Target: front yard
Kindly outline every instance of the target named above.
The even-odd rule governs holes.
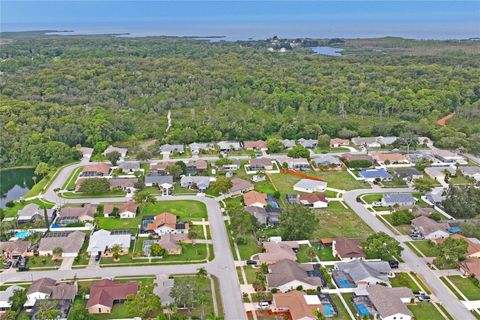
[[[414,246],[418,249],[427,257],[436,257],[438,254],[436,246],[432,241],[428,240],[418,240],[416,241],[410,241],[409,244]],[[421,256],[416,250],[412,250],[419,256]]]
[[[475,283],[473,279],[469,278],[466,278],[459,275],[455,275],[457,276],[449,276],[447,278],[464,294],[467,299],[472,300],[480,300],[480,287]]]
[[[414,314],[414,318],[420,320],[444,320],[444,318],[441,314],[435,307],[432,303],[428,302],[421,302],[414,305],[408,305],[408,309]]]
[[[307,173],[307,174],[321,178],[325,180],[330,188],[334,188],[344,190],[362,189],[366,188],[370,188],[369,184],[363,181],[356,180],[346,171],[312,171]]]
[[[410,288],[413,292],[418,292],[422,290],[418,287],[418,286],[410,276],[410,275],[404,272],[399,272],[401,273],[395,273],[395,277],[394,278],[390,278],[390,280],[392,287],[406,287]]]
[[[123,219],[117,218],[107,218],[101,217],[97,218],[99,229],[115,230],[116,229],[131,229],[136,230],[140,224],[143,216],[157,215],[164,212],[169,212],[178,216],[180,220],[200,220],[203,218],[207,219],[207,210],[205,204],[201,202],[192,200],[171,200],[167,201],[157,201],[156,203],[148,205],[144,208],[141,211],[135,218],[127,218]]]

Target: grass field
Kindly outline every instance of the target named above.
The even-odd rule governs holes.
[[[406,287],[410,288],[413,292],[417,292],[421,291],[421,290],[407,273],[402,272],[400,273],[395,273],[395,277],[390,279],[390,280],[392,287]]]
[[[165,212],[169,212],[178,216],[180,220],[200,220],[203,218],[208,219],[206,207],[202,202],[191,200],[174,200],[172,201],[159,201],[153,204],[148,205],[144,208],[141,211],[135,218],[127,219],[108,218],[100,217],[98,219],[99,228],[108,230],[117,229],[137,229],[143,216],[156,215]]]
[[[245,244],[237,244],[240,254],[240,256],[242,260],[247,260],[251,258],[251,256],[257,253],[261,252],[261,247],[257,246],[254,238],[253,235],[249,236],[245,238],[246,242]]]
[[[73,171],[65,182],[63,186],[62,185],[62,189],[68,189],[66,190],[72,189],[75,187],[75,183],[78,177],[82,171],[83,170],[83,166],[82,166],[73,170]]]
[[[328,183],[328,187],[333,188],[345,190],[349,190],[366,188],[370,188],[369,184],[363,181],[358,181],[353,178],[347,171],[313,171],[305,173],[317,177],[324,179]]]
[[[50,180],[50,178],[51,177],[48,176],[44,177],[31,188],[23,197],[23,198],[27,198],[36,196],[40,194],[44,189]]]
[[[366,237],[373,233],[373,230],[349,208],[345,208],[338,202],[331,202],[327,208],[318,209],[314,210],[319,213],[319,223],[317,229],[313,234],[312,239],[343,237]]]
[[[367,194],[361,197],[366,203],[371,204],[374,202],[381,201],[383,194]]]
[[[418,303],[415,305],[409,305],[408,308],[414,315],[415,320],[444,320],[444,318],[434,306],[432,303],[426,302],[420,302],[422,303]]]
[[[266,180],[261,182],[255,183],[255,187],[254,185],[255,191],[264,193],[268,194],[272,194],[276,191],[275,190],[271,182],[267,179]]]
[[[427,257],[436,257],[438,254],[437,250],[436,245],[429,240],[419,240],[417,241],[411,241],[411,245],[412,244],[417,248]]]
[[[300,192],[298,192],[293,190],[293,185],[294,185],[303,178],[293,175],[281,173],[277,173],[279,174],[272,174],[272,181],[275,186],[277,189],[282,195],[295,193],[296,194]]]
[[[480,300],[480,288],[469,278],[465,278],[461,276],[457,275],[455,276],[448,276],[448,278],[466,297],[470,300]]]
[[[40,206],[40,208],[46,207],[47,208],[51,208],[53,207],[53,203],[42,201],[44,200],[38,199],[32,199],[34,200],[30,200],[21,202],[15,202],[13,207],[9,208],[7,208],[4,212],[5,217],[15,217],[18,211],[25,207],[27,204],[34,203]]]

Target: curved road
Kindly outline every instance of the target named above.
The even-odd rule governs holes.
[[[205,267],[209,273],[214,275],[218,278],[225,319],[247,319],[241,295],[240,287],[228,237],[219,203],[215,199],[192,196],[158,196],[157,201],[174,200],[193,200],[203,202],[206,206],[215,256],[214,260],[201,264],[159,265],[131,267],[121,267],[91,268],[68,270],[38,271],[32,272],[21,272],[5,274],[0,274],[0,283],[15,281],[29,281],[43,277],[48,277],[60,280],[73,277],[84,278],[124,276],[166,274],[177,274],[196,273],[198,268]],[[43,196],[46,200],[56,203],[85,203],[118,202],[127,199],[122,197],[112,198],[93,198],[71,199],[59,198],[54,190],[60,189],[73,171],[80,166],[89,163],[84,160],[66,167],[61,171]]]
[[[425,263],[425,262],[407,247],[404,243],[400,241],[403,248],[402,254],[402,258],[410,268],[421,275],[423,279],[431,289],[434,294],[454,319],[460,319],[465,320],[476,319],[451,291],[447,289],[442,282]],[[361,218],[376,232],[383,232],[399,240],[397,236],[381,222],[369,211],[360,203],[355,199],[364,194],[382,193],[397,192],[412,192],[415,190],[408,188],[386,188],[384,189],[361,189],[349,191],[344,194],[345,201],[357,214]]]

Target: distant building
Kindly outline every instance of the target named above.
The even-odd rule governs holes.
[[[419,216],[411,221],[412,227],[418,232],[426,239],[431,240],[445,238],[449,237],[449,231],[448,233],[449,226],[445,223],[439,223],[427,217],[423,216]]]
[[[382,206],[387,207],[391,207],[396,205],[399,206],[412,206],[416,203],[416,199],[410,194],[390,193],[392,194],[384,194],[381,201],[382,202]]]
[[[379,169],[363,169],[360,171],[360,175],[364,180],[369,182],[373,182],[377,180],[384,181],[391,181],[393,178],[385,169],[381,168]]]
[[[108,154],[112,152],[117,152],[120,154],[120,158],[122,159],[125,158],[128,152],[128,148],[120,147],[115,147],[111,145],[101,154],[105,156]]]
[[[314,180],[308,179],[302,179],[296,183],[292,188],[296,191],[308,193],[319,192],[323,192],[325,191],[327,187],[327,183],[323,181]]]
[[[350,141],[347,139],[335,138],[330,140],[330,147],[333,148],[338,148],[349,145]]]

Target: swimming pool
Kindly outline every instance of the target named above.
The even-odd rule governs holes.
[[[368,316],[370,315],[370,313],[366,307],[364,306],[366,305],[360,304],[356,304],[356,307],[359,312],[361,317]]]
[[[267,201],[269,206],[276,209],[277,208],[279,208],[279,205],[276,199],[271,195],[267,195]]]
[[[352,288],[352,286],[347,279],[340,279],[338,280],[340,288]]]
[[[326,316],[330,316],[330,317],[334,315],[334,310],[332,306],[328,304],[323,304],[324,311],[324,315]]]
[[[15,235],[15,237],[19,239],[23,239],[29,236],[30,234],[30,232],[26,231],[20,231],[22,232],[17,232]]]

